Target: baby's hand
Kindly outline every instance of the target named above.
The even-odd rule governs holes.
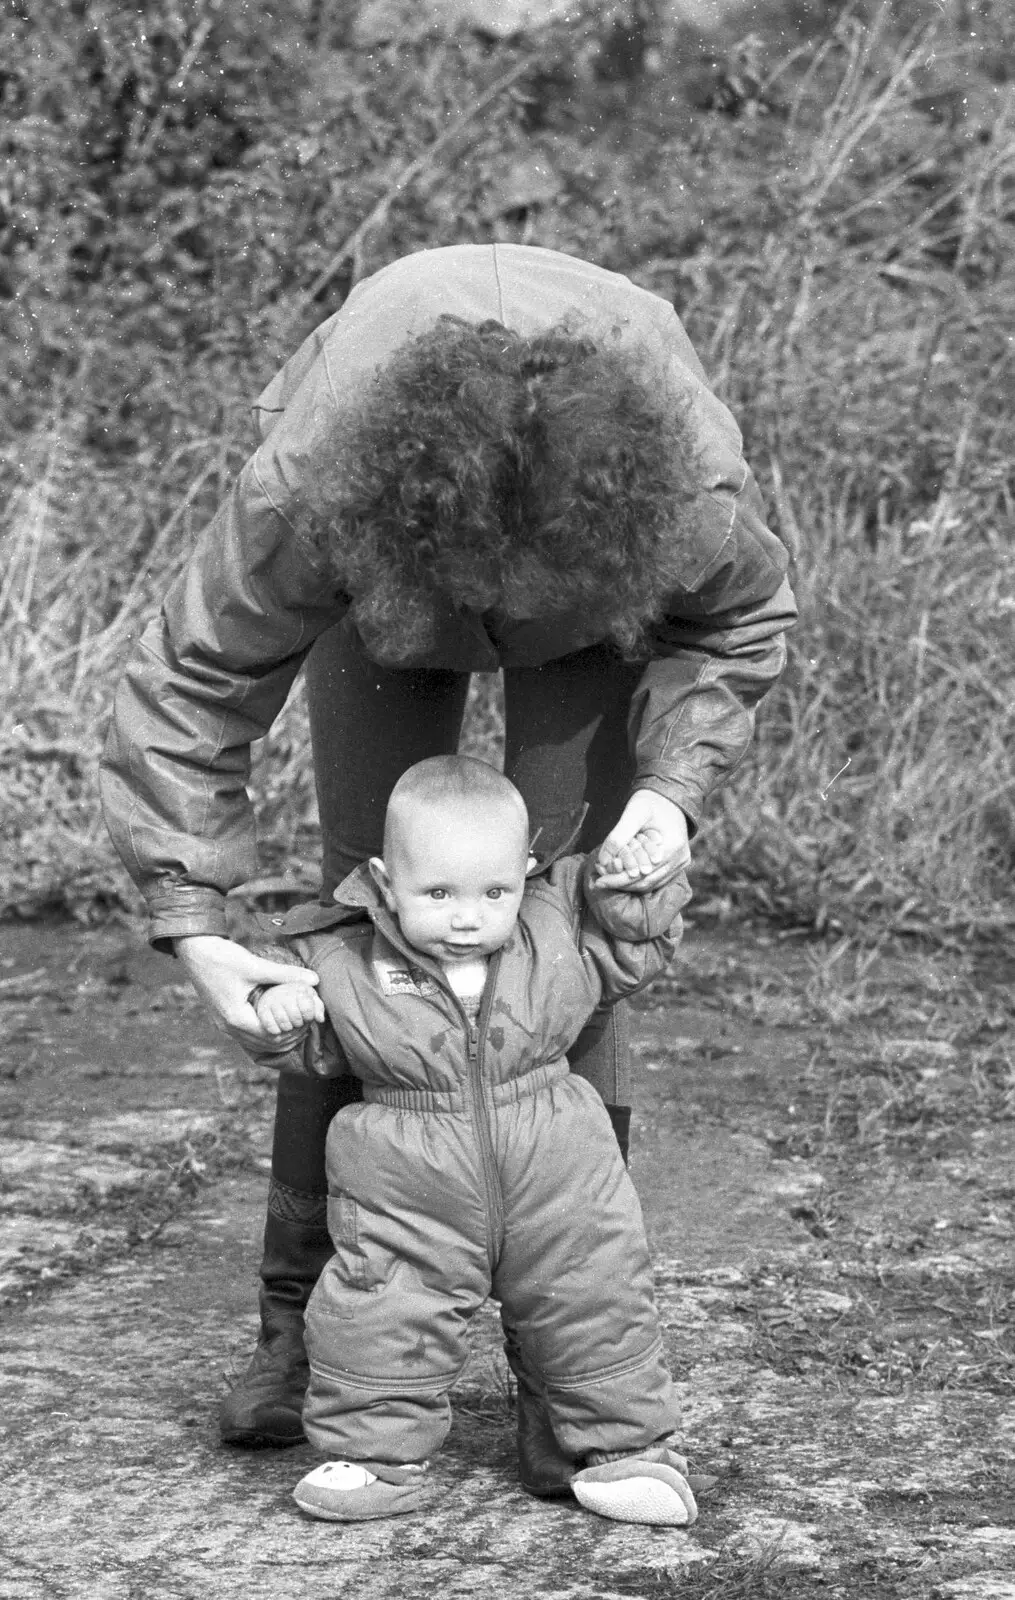
[[[600,848],[596,855],[597,886],[610,889],[625,889],[638,893],[647,892],[673,880],[690,862],[687,818],[677,805],[654,791],[639,788],[631,797],[620,820]]]
[[[324,1021],[325,1015],[323,1004],[315,988],[304,982],[293,982],[274,985],[264,990],[256,999],[254,1008],[259,1021],[266,1034],[274,1041],[287,1047],[302,1037],[311,1023]]]

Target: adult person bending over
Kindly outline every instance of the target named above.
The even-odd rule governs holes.
[[[784,548],[768,529],[733,417],[708,390],[701,365],[671,305],[620,276],[551,250],[502,244],[439,248],[398,260],[362,283],[294,355],[256,402],[263,439],[137,648],[119,688],[104,764],[104,804],[113,841],[150,904],[152,942],[179,955],[212,1017],[239,1042],[262,1051],[267,1041],[248,998],[255,988],[294,976],[227,939],[222,896],[256,871],[254,828],[246,789],[250,742],[267,732],[304,661],[323,838],[323,906],[352,867],[380,853],[386,800],[401,772],[426,757],[456,750],[470,673],[504,668],[507,772],[529,807],[536,856],[596,848],[610,884],[654,888],[684,868],[705,797],[747,750],[755,706],[784,666],[784,632],[795,616]],[[222,1404],[222,1437],[235,1444],[288,1444],[302,1440],[303,1306],[331,1248],[326,1226],[324,1138],[334,1112],[359,1092],[355,1081],[280,1073],[261,1280],[262,1336],[249,1371]],[[571,1065],[599,1090],[627,1146],[628,1063],[620,1005],[595,1017],[572,1050]],[[538,1492],[556,1488],[553,1443],[509,1341],[519,1376],[523,1481]]]

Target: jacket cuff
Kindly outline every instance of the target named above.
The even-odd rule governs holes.
[[[148,901],[148,940],[156,949],[173,954],[173,940],[183,937],[201,935],[229,937],[224,895],[206,886],[177,886],[150,897]]]
[[[650,772],[638,774],[632,786],[632,793],[642,788],[657,792],[680,808],[687,818],[689,836],[693,838],[698,828],[703,802],[703,796],[699,788],[679,778]]]

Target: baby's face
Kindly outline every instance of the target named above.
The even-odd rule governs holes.
[[[404,938],[416,949],[446,965],[490,955],[506,942],[513,931],[524,891],[527,862],[526,826],[512,808],[499,807],[465,815],[460,807],[425,808],[401,820],[387,860],[370,864],[389,910],[396,915]]]

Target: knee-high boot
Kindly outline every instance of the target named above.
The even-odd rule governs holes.
[[[327,1187],[324,1153],[328,1127],[337,1110],[361,1097],[360,1085],[354,1078],[318,1079],[295,1071],[280,1072],[274,1134],[271,1176],[260,1273],[260,1335],[247,1372],[224,1399],[220,1409],[220,1432],[225,1443],[248,1447],[279,1446],[303,1443],[302,1408],[309,1375],[303,1339],[303,1314],[311,1292],[333,1249],[327,1226]]]
[[[522,1487],[531,1494],[545,1499],[571,1496],[570,1482],[577,1464],[561,1451],[551,1426],[537,1375],[527,1367],[516,1331],[505,1322],[505,1356],[516,1381],[518,1473]],[[629,1099],[630,1059],[626,1009],[623,1004],[597,1010],[569,1053],[570,1067],[591,1082],[604,1099],[624,1163],[628,1164],[631,1106],[612,1102]]]

